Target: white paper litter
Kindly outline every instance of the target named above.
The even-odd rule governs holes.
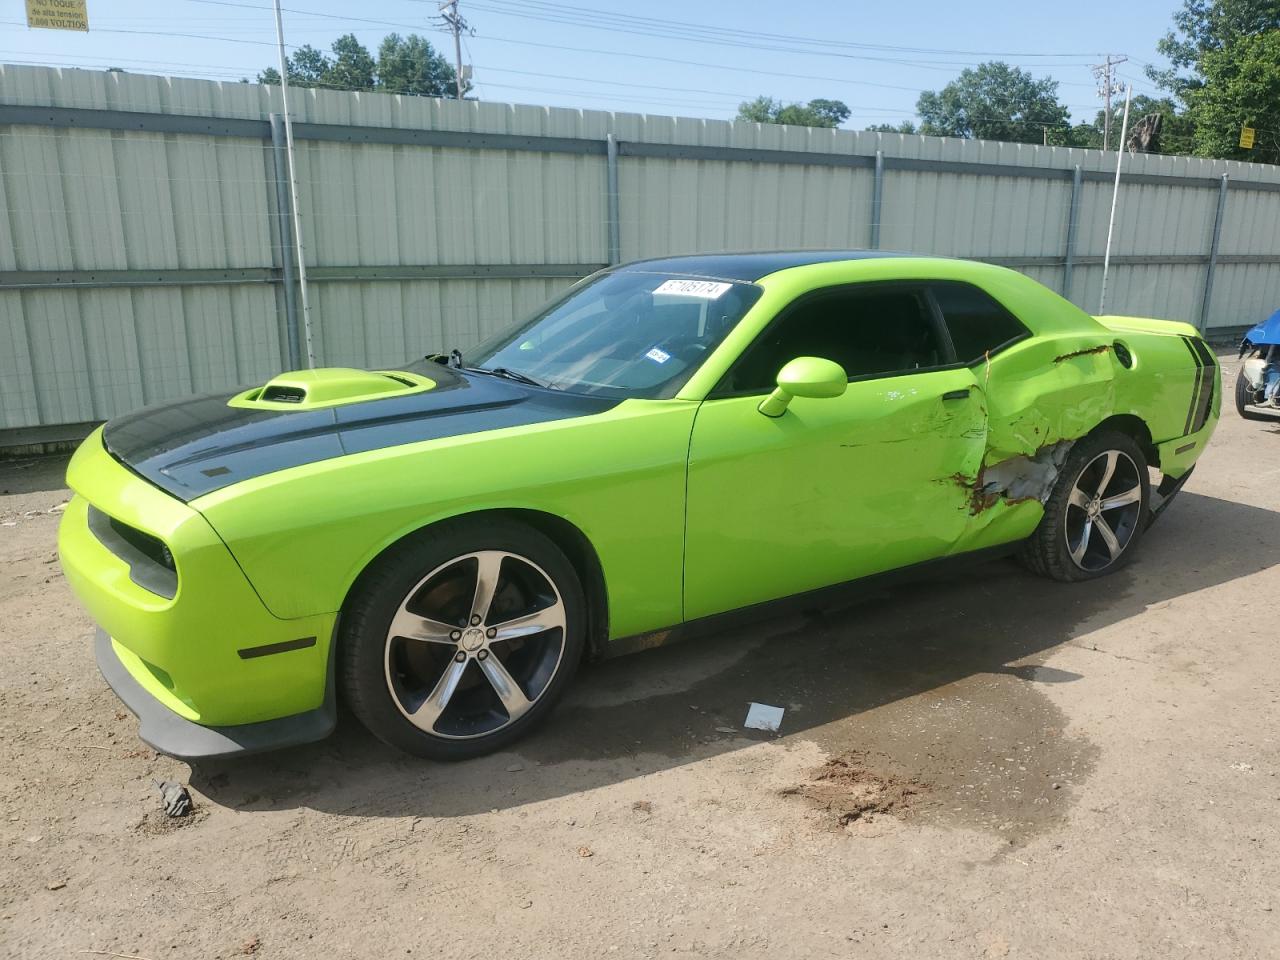
[[[762,730],[770,732],[777,732],[782,722],[785,708],[753,702],[749,706],[744,724],[744,728]]]

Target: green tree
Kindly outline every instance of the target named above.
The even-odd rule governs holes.
[[[793,105],[784,109],[783,116],[788,115],[786,111],[795,111],[796,120],[782,119],[783,123],[828,127],[837,127],[849,118],[851,112],[849,107],[842,101],[818,98],[810,100],[804,107]]]
[[[1238,39],[1280,29],[1280,0],[1183,0],[1183,6],[1173,14],[1174,28],[1157,43],[1157,49],[1170,60],[1171,68],[1163,71],[1151,65],[1147,69],[1148,76],[1177,95],[1203,84],[1204,77],[1200,76],[1199,63],[1205,55],[1220,51]]]
[[[1169,70],[1148,69],[1148,75],[1183,103],[1194,151],[1197,155],[1275,163],[1280,162],[1280,0],[1186,0],[1174,16],[1174,28],[1157,45],[1172,65]],[[1241,127],[1250,125],[1258,131],[1253,150],[1239,147]]]
[[[866,132],[911,134],[915,134],[919,132],[914,121],[907,120],[898,124],[882,123],[870,125],[865,128]]]
[[[798,103],[787,104],[767,96],[762,96],[740,104],[737,119],[753,122],[829,128],[836,128],[850,116],[850,108],[839,100],[815,99],[803,105]]]
[[[1158,153],[1188,155],[1194,151],[1194,125],[1187,113],[1181,112],[1173,99],[1148,96],[1144,94],[1134,94],[1130,106],[1129,119],[1130,131],[1144,117],[1158,113],[1162,118]],[[1091,123],[1082,123],[1071,128],[1071,134],[1066,145],[1096,149],[1102,149],[1105,113],[1100,109]],[[1119,111],[1113,116],[1112,149],[1117,145],[1123,107],[1121,99]]]
[[[782,109],[783,104],[778,100],[762,95],[751,101],[740,103],[736,119],[746,121],[762,123],[774,123],[778,112]]]
[[[453,66],[422,37],[413,33],[403,38],[394,32],[385,37],[379,48],[377,68],[378,88],[386,92],[421,96],[452,97],[456,96],[456,72]],[[464,87],[464,93],[471,87],[468,82]]]
[[[301,86],[320,86],[324,84],[326,75],[332,68],[333,64],[324,53],[310,45],[302,45],[286,61],[289,84]],[[276,69],[268,67],[258,75],[258,82],[266,84],[280,84],[280,74]]]
[[[332,57],[309,45],[301,46],[286,62],[290,84],[339,90],[358,91],[376,90],[391,93],[452,98],[456,95],[456,71],[423,37],[412,34],[406,37],[393,33],[386,36],[380,45],[377,60],[351,33],[340,37],[330,46]],[[274,67],[259,72],[258,83],[279,84],[281,75]],[[464,85],[464,92],[471,87],[469,83]]]
[[[1081,122],[1069,127],[1058,128],[1052,131],[1046,131],[1045,136],[1050,145],[1094,149],[1101,149],[1103,134],[1102,118],[1103,112],[1099,111],[1096,119],[1093,123]]]
[[[1230,158],[1275,164],[1280,162],[1280,29],[1243,37],[1201,55],[1197,66],[1204,83],[1186,93],[1188,113],[1195,123],[1194,138],[1196,153],[1203,156]],[[1257,130],[1253,149],[1240,148],[1241,129],[1246,126]]]
[[[369,51],[351,34],[346,34],[336,40],[331,47],[334,59],[323,75],[324,86],[332,89],[363,91],[375,89],[375,62]]]
[[[1027,72],[998,60],[963,70],[957,78],[939,91],[924,91],[917,100],[917,113],[922,121],[920,132],[927,135],[1038,143],[1049,137],[1066,138],[1068,110],[1057,98],[1058,83],[1050,78],[1037,79]]]

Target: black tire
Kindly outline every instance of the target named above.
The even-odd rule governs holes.
[[[553,541],[534,529],[507,520],[447,521],[406,539],[383,554],[363,574],[342,613],[337,664],[341,691],[354,714],[377,738],[408,753],[436,760],[462,760],[497,751],[527,734],[548,716],[574,676],[585,646],[587,611],[583,590],[572,564]],[[494,610],[517,610],[526,601],[528,612],[507,620],[533,619],[549,596],[558,606],[546,608],[562,626],[490,642],[475,632],[493,637],[503,620]],[[422,624],[443,626],[461,638],[456,642],[391,635],[394,618],[428,617]],[[479,602],[481,567],[497,555],[496,585],[479,621],[456,613]],[[510,710],[494,671],[514,682],[529,705]],[[473,560],[475,564],[470,599],[465,584]],[[425,708],[435,719],[410,722]],[[559,657],[549,663],[559,634]],[[438,667],[442,675],[433,684],[431,677]]]
[[[1044,505],[1044,515],[1036,530],[1023,546],[1021,557],[1027,566],[1040,575],[1063,582],[1084,581],[1115,572],[1131,558],[1150,520],[1150,488],[1147,460],[1140,445],[1128,435],[1114,431],[1101,431],[1087,436],[1076,443],[1064,463],[1052,493]],[[1093,531],[1098,529],[1087,510],[1082,508],[1072,499],[1078,485],[1097,488],[1107,465],[1103,455],[1118,454],[1115,470],[1106,488],[1109,499],[1136,489],[1139,493],[1138,502],[1107,509],[1101,520],[1115,541],[1122,541],[1118,555],[1110,556],[1109,542],[1099,536],[1094,544]],[[1090,521],[1082,539],[1078,537],[1073,545],[1069,529],[1082,526],[1085,520]],[[1117,488],[1121,481],[1134,483],[1134,487]],[[1084,552],[1073,556],[1073,546]]]
[[[1256,392],[1241,369],[1238,373],[1235,388],[1235,403],[1238,414],[1241,418],[1251,420],[1267,420],[1272,419],[1255,409],[1248,409],[1249,405],[1257,404],[1258,400]]]

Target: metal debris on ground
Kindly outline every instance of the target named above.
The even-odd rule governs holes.
[[[170,817],[184,817],[190,814],[193,808],[193,802],[187,789],[177,782],[165,780],[167,781],[153,781],[160,793],[165,813]]]
[[[778,732],[783,719],[784,708],[760,703],[751,702],[744,723],[744,728],[763,730],[769,732]]]

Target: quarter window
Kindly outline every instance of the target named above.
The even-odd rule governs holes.
[[[958,360],[966,364],[972,363],[1028,334],[1027,329],[1007,310],[987,294],[971,284],[959,282],[943,282],[932,286],[932,292],[950,334]]]
[[[789,308],[743,355],[721,385],[720,394],[773,390],[780,367],[800,356],[813,356],[839,362],[850,378],[887,375],[934,367],[946,362],[926,299],[920,290],[895,286],[891,289],[865,289],[849,288],[816,294]]]

